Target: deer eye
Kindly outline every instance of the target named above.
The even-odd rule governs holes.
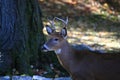
[[[53,39],[56,41],[58,41],[58,38]]]

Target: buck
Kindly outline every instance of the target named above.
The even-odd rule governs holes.
[[[56,17],[51,21],[49,21],[53,27],[51,27],[48,25],[46,25],[46,29],[48,34],[50,38],[42,47],[42,50],[45,51],[53,51],[55,52],[60,63],[69,73],[71,76],[73,80],[120,80],[120,54],[118,53],[108,53],[100,54],[99,52],[90,50],[79,50],[72,47],[69,43],[66,38],[67,38],[67,27],[66,27],[68,22],[68,18],[65,20],[61,19],[57,17]],[[55,28],[54,24],[54,20],[58,20],[64,23],[64,25],[60,32],[56,31]]]

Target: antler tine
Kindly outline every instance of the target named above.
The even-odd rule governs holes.
[[[54,30],[56,30],[54,20],[55,22],[55,19],[62,21],[64,24],[66,28],[68,23],[68,18],[67,16],[66,20],[60,19],[62,18],[54,17],[52,20],[48,19],[49,23],[50,23]]]
[[[56,30],[55,27],[54,22],[55,18],[51,19],[53,20],[48,19],[49,23],[50,23],[54,30]]]
[[[55,19],[57,19],[61,21],[65,24],[65,28],[67,26],[68,22],[68,18],[67,16],[66,20],[60,19],[62,18],[55,17]]]

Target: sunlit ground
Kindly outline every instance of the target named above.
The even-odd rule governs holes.
[[[119,51],[120,47],[120,44],[118,40],[116,40],[114,36],[111,36],[116,33],[104,32],[87,32],[73,31],[68,39],[70,43],[74,44],[78,44],[83,43],[89,45],[94,48],[97,49],[108,50],[112,50],[116,49],[117,50],[118,49]]]
[[[68,25],[69,29],[68,30],[68,38],[67,38],[69,42],[69,43],[74,44],[85,44],[90,46],[95,49],[107,51],[120,51],[120,38],[117,39],[116,34],[118,33],[114,32],[100,31],[101,32],[91,31],[93,30],[82,31],[82,29],[80,28],[74,28],[74,25]],[[56,26],[57,30],[60,31],[61,27]],[[44,29],[44,34],[48,35],[47,34],[45,28]],[[47,22],[44,22],[44,26],[46,23]]]
[[[98,49],[106,51],[118,51],[116,52],[120,51],[120,32],[119,34],[120,26],[120,14],[119,12],[115,12],[111,10],[110,10],[109,6],[105,3],[106,4],[102,5],[97,2],[90,2],[90,0],[88,0],[88,2],[82,2],[86,0],[78,0],[79,1],[77,3],[75,2],[71,2],[72,0],[68,0],[69,1],[64,3],[64,0],[50,0],[46,1],[47,0],[43,0],[39,3],[41,4],[41,9],[43,13],[43,19],[44,25],[48,23],[47,18],[48,17],[59,16],[64,18],[64,20],[66,16],[69,16],[69,22],[67,27],[68,29],[68,41],[72,44],[85,44],[90,46],[95,49]],[[56,28],[59,30],[64,26],[59,22],[56,21]],[[45,35],[46,33],[45,28],[44,31]],[[92,15],[92,16],[88,14],[91,13]],[[73,1],[77,1],[77,0],[75,0]],[[88,10],[89,8],[90,12]],[[92,1],[94,0],[91,0]],[[85,17],[82,17],[83,16]]]

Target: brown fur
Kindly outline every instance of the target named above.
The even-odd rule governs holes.
[[[120,80],[120,54],[118,53],[107,53],[101,54],[94,51],[80,50],[81,51],[77,50],[76,50],[73,48],[71,46],[67,41],[67,40],[62,37],[64,36],[61,36],[59,32],[52,32],[54,33],[50,34],[50,41],[49,39],[47,43],[46,41],[46,45],[52,49],[53,50],[61,49],[61,51],[57,56],[61,65],[69,72],[73,80]],[[55,38],[59,39],[58,40],[58,42],[53,44],[54,37]]]
[[[62,53],[57,55],[60,62],[63,67],[69,72],[73,79],[74,80],[120,80],[120,54],[118,53],[106,53],[102,54],[88,51],[83,51],[73,50],[72,47],[63,45]],[[67,43],[66,43],[66,44],[70,45]],[[66,50],[70,49],[69,50],[69,51]]]

